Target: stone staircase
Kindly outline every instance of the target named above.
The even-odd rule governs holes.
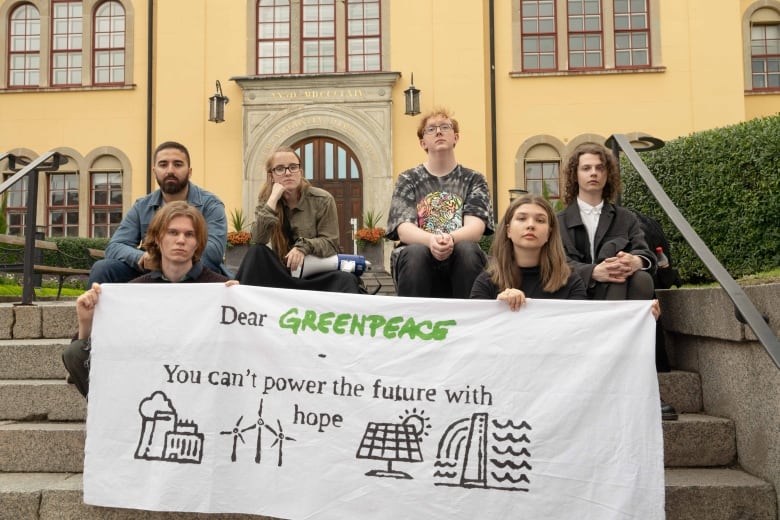
[[[205,518],[234,519],[259,517],[244,515],[208,515],[184,513],[165,513],[92,507],[82,504],[82,474],[84,450],[86,403],[71,384],[67,386],[60,356],[76,326],[74,302],[46,302],[31,306],[0,305],[0,520],[101,519],[182,519]],[[776,491],[773,485],[740,469],[734,422],[728,418],[709,415],[703,410],[702,383],[698,372],[676,370],[659,376],[661,395],[681,413],[679,421],[663,423],[666,488],[666,510],[668,520],[778,520]],[[372,274],[365,279],[369,290],[381,283],[380,294],[393,294],[392,281],[386,273]]]

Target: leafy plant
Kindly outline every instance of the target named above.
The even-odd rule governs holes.
[[[730,274],[735,278],[775,268],[780,265],[780,229],[777,225],[777,217],[780,213],[780,134],[780,114],[721,128],[700,132],[668,141],[663,148],[641,154],[641,158],[686,219]],[[621,168],[624,187],[623,204],[647,214],[660,222],[670,243],[676,266],[686,284],[712,281],[713,277],[670,221],[630,163],[623,158]]]
[[[232,227],[234,232],[238,232],[245,231],[245,229],[248,225],[247,219],[244,213],[242,208],[234,208],[230,213],[230,218]]]
[[[355,235],[358,245],[362,247],[371,244],[377,244],[384,237],[385,229],[379,226],[383,217],[381,213],[368,210],[363,217],[363,227],[357,230]]]
[[[242,208],[234,208],[230,213],[230,218],[233,231],[228,232],[227,236],[228,246],[230,247],[250,244],[251,240],[251,234],[244,230],[249,224]]]

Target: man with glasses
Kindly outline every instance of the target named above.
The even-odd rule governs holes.
[[[397,294],[403,296],[469,298],[474,280],[484,267],[486,258],[478,244],[483,234],[493,234],[492,209],[487,182],[482,174],[459,164],[455,157],[454,149],[459,140],[458,122],[443,108],[424,115],[417,130],[418,141],[428,157],[426,162],[402,173],[395,188],[388,218],[387,238],[400,241],[400,245],[393,251],[391,263]]]
[[[207,223],[208,241],[200,260],[214,272],[232,277],[223,262],[227,241],[227,222],[223,203],[217,196],[198,187],[190,181],[192,172],[189,153],[185,146],[177,142],[170,141],[160,144],[155,151],[152,168],[159,189],[135,201],[112,236],[106,250],[106,259],[95,262],[90,273],[88,287],[95,283],[124,283],[150,271],[148,264],[149,254],[138,248],[156,212],[166,203],[180,200],[188,202],[202,213]]]

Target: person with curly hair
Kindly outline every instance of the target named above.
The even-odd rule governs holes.
[[[589,298],[613,300],[634,299],[653,299],[654,289],[652,275],[656,269],[655,256],[650,250],[637,217],[629,210],[615,204],[621,185],[617,161],[604,146],[593,144],[578,146],[565,163],[563,173],[566,183],[564,201],[567,207],[558,214],[563,244],[570,263],[579,274],[585,283]]]

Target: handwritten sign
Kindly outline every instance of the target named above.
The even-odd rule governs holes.
[[[499,302],[380,297],[199,284],[153,285],[105,285],[95,318],[84,477],[84,502],[95,505],[152,510],[259,514],[290,519],[501,519],[509,517],[543,519],[664,518],[662,442],[657,381],[654,366],[654,325],[649,302],[577,302],[532,300],[518,313]]]

